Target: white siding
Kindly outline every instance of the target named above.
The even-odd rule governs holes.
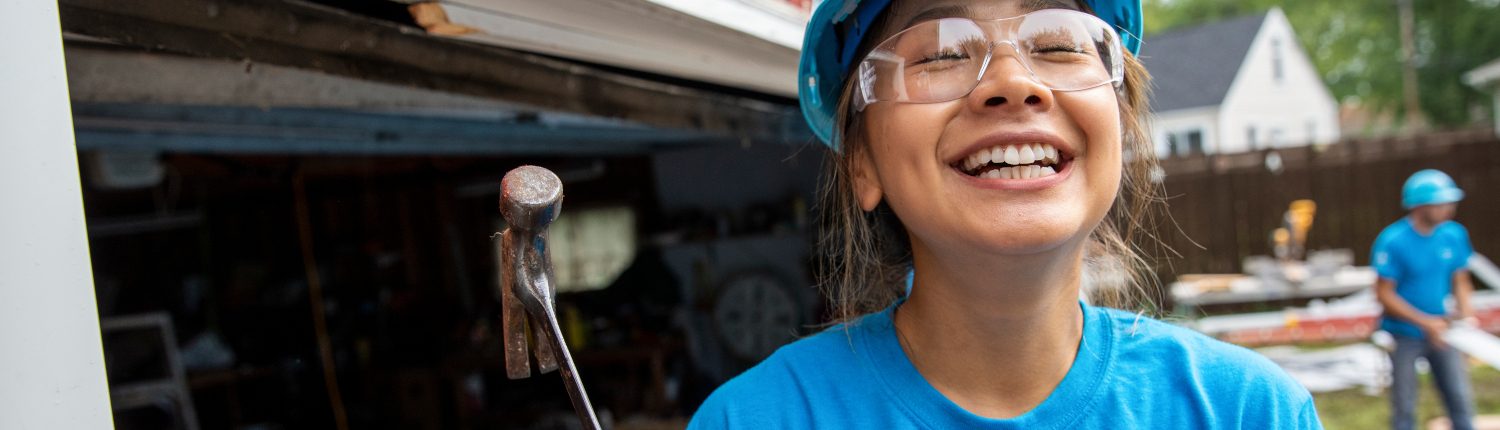
[[[1203,138],[1203,149],[1205,153],[1215,153],[1218,146],[1218,134],[1217,123],[1218,107],[1213,106],[1198,108],[1174,110],[1155,115],[1152,120],[1153,128],[1153,138],[1158,156],[1165,158],[1172,155],[1183,155],[1184,150],[1180,148],[1178,154],[1168,154],[1168,147],[1169,135],[1179,135],[1179,145],[1186,145],[1181,137],[1194,130],[1201,130]]]
[[[1221,108],[1219,123],[1218,149],[1223,152],[1238,152],[1269,147],[1301,146],[1311,143],[1336,141],[1340,135],[1337,104],[1302,48],[1281,9],[1273,8],[1253,42]],[[1277,79],[1275,70],[1278,57],[1281,63],[1281,78]],[[1256,141],[1253,146],[1249,140],[1252,127]]]
[[[1479,90],[1492,94],[1492,113],[1494,117],[1493,132],[1500,137],[1500,57],[1464,74],[1463,79],[1464,83]]]

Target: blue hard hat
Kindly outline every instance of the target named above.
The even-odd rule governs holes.
[[[812,14],[805,32],[799,68],[799,98],[803,116],[819,139],[829,147],[837,149],[839,144],[834,140],[834,125],[839,95],[849,70],[858,59],[853,58],[861,42],[877,17],[889,6],[891,0],[822,0]],[[1140,45],[1139,35],[1143,25],[1140,0],[1083,0],[1098,17],[1114,26],[1121,37],[1122,45],[1133,54],[1138,53]]]
[[[1402,204],[1404,208],[1409,210],[1419,206],[1452,203],[1460,201],[1464,198],[1464,192],[1458,188],[1452,178],[1443,172],[1435,169],[1425,169],[1415,173],[1407,179],[1402,189]]]

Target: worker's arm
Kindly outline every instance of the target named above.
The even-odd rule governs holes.
[[[1429,315],[1416,309],[1396,293],[1394,281],[1383,277],[1378,277],[1376,285],[1376,298],[1383,307],[1386,314],[1411,323],[1422,329],[1431,339],[1439,339],[1441,332],[1447,328],[1447,321],[1440,317]]]
[[[1452,291],[1457,309],[1457,319],[1464,320],[1469,320],[1475,316],[1470,299],[1473,288],[1470,272],[1466,269],[1460,269],[1453,274],[1453,280]]]

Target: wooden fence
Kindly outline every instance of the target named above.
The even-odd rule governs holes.
[[[1422,168],[1437,168],[1451,175],[1468,196],[1459,206],[1457,220],[1469,228],[1476,251],[1500,258],[1500,139],[1488,128],[1384,138],[1348,140],[1319,147],[1284,148],[1237,154],[1188,157],[1163,160],[1170,218],[1156,228],[1163,243],[1181,254],[1181,258],[1164,251],[1154,260],[1159,278],[1167,284],[1183,273],[1239,273],[1242,260],[1250,255],[1271,255],[1271,234],[1280,224],[1290,202],[1297,199],[1313,199],[1318,209],[1307,240],[1309,250],[1348,248],[1355,252],[1357,264],[1368,264],[1370,246],[1380,230],[1406,213],[1400,206],[1400,189],[1407,176]]]

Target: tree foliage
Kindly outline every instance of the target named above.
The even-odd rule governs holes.
[[[1262,0],[1144,0],[1147,38],[1153,33],[1245,15],[1261,13],[1274,6],[1281,7],[1297,34],[1302,46],[1335,96],[1342,102],[1356,102],[1376,112],[1389,112],[1404,118],[1402,79],[1402,53],[1396,0],[1314,0],[1310,1]],[[1414,33],[1420,105],[1427,120],[1435,126],[1455,126],[1482,121],[1488,108],[1488,96],[1462,82],[1463,74],[1500,56],[1500,0],[1412,0],[1415,24]],[[1150,46],[1143,46],[1144,53],[1149,55]]]

